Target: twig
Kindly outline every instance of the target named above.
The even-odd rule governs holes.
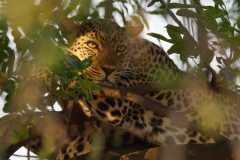
[[[164,116],[170,112],[169,108],[162,104],[154,100],[144,96],[140,94],[137,94],[139,90],[140,89],[142,89],[142,91],[147,91],[148,89],[143,86],[140,88],[132,88],[119,87],[115,87],[108,83],[100,82],[102,83],[99,83],[102,88],[102,90],[106,96],[111,96],[120,98],[124,98],[129,100],[135,103],[137,103],[141,105],[150,110],[152,110],[162,116]]]
[[[198,46],[197,43],[192,36],[188,31],[184,25],[182,23],[170,9],[169,9],[164,1],[165,0],[159,0],[163,7],[165,7],[168,13],[171,17],[179,26],[179,28],[180,26],[186,35],[187,33],[187,36],[191,37],[192,41],[194,42],[195,46]]]
[[[26,155],[28,156],[24,155],[13,154],[12,156],[18,157],[31,158],[40,158],[38,156]]]
[[[27,160],[30,160],[30,147],[28,143],[29,148],[28,146],[27,151]],[[31,135],[30,130],[28,127],[28,134]]]

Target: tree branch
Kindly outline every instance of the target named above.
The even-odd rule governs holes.
[[[168,13],[171,17],[179,26],[187,36],[191,38],[195,45],[196,46],[198,46],[196,41],[195,40],[192,36],[187,29],[176,16],[167,6],[167,5],[164,0],[159,0],[163,7],[165,7]]]

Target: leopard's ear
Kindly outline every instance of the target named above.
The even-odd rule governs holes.
[[[144,26],[139,17],[137,16],[132,16],[130,21],[127,22],[126,26],[126,30],[129,36],[133,38],[138,37],[139,34],[143,31],[144,27]]]

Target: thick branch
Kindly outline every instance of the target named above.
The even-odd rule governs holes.
[[[144,96],[143,97],[143,93],[149,93],[149,91],[147,92],[145,91],[149,89],[148,88],[144,88],[144,86],[142,86],[138,88],[133,88],[119,87],[115,87],[108,83],[101,82],[100,84],[103,88],[102,89],[104,93],[106,96],[110,96],[127,99],[140,105],[147,109],[154,111],[156,113],[157,113],[162,116],[167,116],[165,115],[172,111],[167,107],[160,103],[154,100]],[[137,94],[135,93],[139,93],[139,90],[141,94]]]

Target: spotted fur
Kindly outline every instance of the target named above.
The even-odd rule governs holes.
[[[81,60],[84,60],[88,58],[92,58],[92,65],[82,72],[89,78],[96,81],[107,80],[118,86],[132,87],[142,85],[153,88],[159,86],[163,87],[169,79],[174,82],[179,79],[181,71],[177,68],[173,62],[163,50],[163,49],[152,43],[146,40],[139,38],[138,35],[133,36],[127,32],[126,28],[121,28],[115,22],[104,20],[88,20],[81,25],[79,35],[72,45],[69,49],[70,53],[76,56]]]
[[[126,95],[120,93],[111,95],[104,91],[93,93],[93,99],[89,101],[82,99],[78,100],[81,106],[88,116],[96,118],[105,124],[111,125],[114,129],[122,129],[150,142],[156,144],[189,144],[196,143],[200,144],[207,143],[215,143],[216,141],[224,139],[231,140],[239,139],[240,120],[238,104],[236,100],[232,100],[209,89],[206,85],[198,84],[198,86],[192,86],[182,89],[177,87],[169,89],[171,85],[177,82],[182,78],[182,74],[163,50],[163,49],[157,46],[152,43],[137,37],[131,37],[125,29],[120,27],[112,22],[101,20],[88,20],[82,24],[79,36],[70,48],[69,51],[81,60],[91,57],[93,61],[90,67],[81,73],[96,82],[103,81],[111,82],[114,87],[123,87],[127,90],[132,87],[146,88],[150,89],[138,95],[142,99],[146,99],[157,105],[145,104],[134,98],[130,98]]]

